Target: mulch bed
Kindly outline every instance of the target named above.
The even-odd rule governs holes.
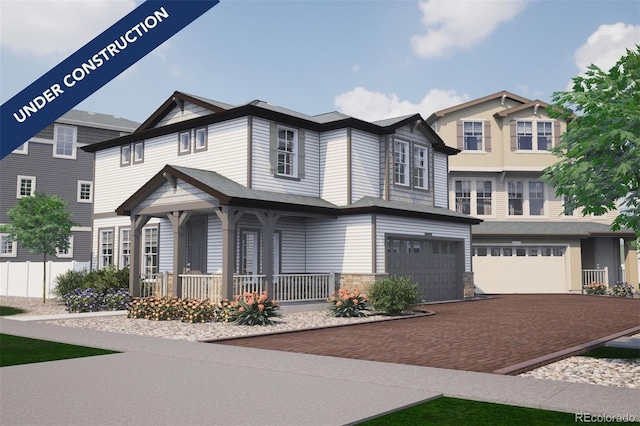
[[[432,316],[363,324],[335,328],[240,339],[217,343],[222,344],[366,360],[483,372],[490,372],[620,332],[640,325],[640,299],[629,299],[575,295],[499,295],[491,299],[431,305],[421,307],[437,314]]]

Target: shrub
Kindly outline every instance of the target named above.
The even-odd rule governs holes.
[[[625,282],[616,282],[615,284],[611,285],[608,291],[608,294],[615,297],[625,297],[634,298],[634,288],[629,284]]]
[[[158,321],[177,320],[190,323],[202,323],[217,320],[221,308],[217,305],[212,304],[209,299],[182,299],[174,297],[166,297],[158,298],[152,296],[145,298],[136,298],[129,304],[127,318],[141,318]]]
[[[607,286],[604,284],[600,282],[592,282],[590,283],[583,286],[583,287],[585,294],[592,295],[606,295],[607,293]]]
[[[366,312],[369,308],[365,295],[360,293],[356,288],[352,294],[348,289],[340,288],[337,294],[334,292],[328,300],[330,305],[329,308],[333,317],[361,317],[366,316]]]
[[[259,297],[257,292],[246,292],[241,296],[237,296],[235,301],[231,303],[231,307],[228,313],[234,319],[233,323],[237,325],[248,325],[252,326],[259,325],[270,325],[274,323],[270,318],[280,316],[278,311],[279,307],[275,300],[268,300],[268,296],[265,290]]]
[[[202,323],[211,321],[216,319],[218,310],[216,306],[212,304],[209,299],[198,300],[196,299],[182,299],[181,316],[181,321],[191,323]]]
[[[84,288],[92,288],[100,292],[104,292],[110,289],[116,290],[129,287],[129,269],[126,267],[122,269],[117,269],[115,266],[111,265],[105,268],[91,271],[86,276],[84,280]]]
[[[56,286],[53,291],[54,295],[58,297],[62,297],[66,294],[70,293],[77,289],[84,289],[84,282],[85,278],[88,274],[88,271],[86,269],[81,271],[69,270],[63,274],[59,274],[55,279]]]
[[[376,309],[392,316],[398,315],[409,307],[419,303],[421,295],[417,285],[410,278],[394,276],[378,280],[374,283],[369,291],[369,299]]]
[[[91,288],[86,289],[76,289],[66,294],[62,297],[66,310],[70,312],[93,312],[109,310],[122,310],[127,309],[128,305],[131,300],[127,290],[123,289],[115,290],[108,290],[105,292],[98,292]]]

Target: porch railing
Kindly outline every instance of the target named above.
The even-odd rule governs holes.
[[[141,274],[139,282],[140,288],[140,297],[146,297],[153,296],[160,297],[168,295],[169,291],[168,281],[169,283],[169,274],[165,272],[166,273],[145,274]]]
[[[604,267],[603,269],[586,269],[582,270],[582,284],[583,286],[587,285],[591,283],[601,283],[607,286],[609,285],[608,278],[608,267]]]

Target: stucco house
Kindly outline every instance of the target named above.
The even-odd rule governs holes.
[[[480,224],[473,226],[473,265],[478,291],[488,293],[555,293],[580,292],[583,284],[594,281],[612,284],[623,279],[638,288],[638,264],[635,250],[629,246],[635,237],[632,231],[613,232],[609,226],[618,212],[613,212],[600,216],[583,216],[580,211],[565,211],[562,199],[556,197],[555,190],[541,179],[543,170],[558,160],[549,150],[558,143],[567,123],[552,119],[546,113],[547,104],[539,100],[531,100],[506,91],[502,91],[436,112],[426,120],[449,147],[460,149],[460,154],[450,159],[449,197],[452,209],[485,220]]]
[[[256,100],[242,105],[231,105],[176,91],[132,134],[83,148],[95,156],[95,198],[93,220],[93,263],[98,269],[112,264],[131,267],[131,292],[135,295],[147,292],[195,297],[229,298],[243,290],[266,290],[280,301],[323,300],[337,286],[364,286],[387,274],[410,275],[418,282],[427,301],[450,300],[473,294],[473,275],[471,267],[471,226],[481,220],[448,209],[448,161],[459,150],[447,146],[418,114],[376,122],[367,122],[335,112],[311,116]]]
[[[73,229],[69,248],[58,252],[56,257],[48,256],[48,285],[59,274],[71,268],[90,268],[92,212],[94,197],[94,155],[81,149],[86,146],[132,133],[140,123],[106,114],[77,110],[70,110],[0,161],[0,225],[9,223],[8,210],[17,205],[21,198],[30,196],[36,191],[59,195],[69,203],[67,209],[73,214],[72,220],[78,224]],[[6,233],[0,233],[0,295],[27,296],[42,296],[42,254],[33,254],[16,242],[10,242]]]

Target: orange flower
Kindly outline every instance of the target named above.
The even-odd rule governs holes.
[[[342,301],[338,301],[337,303],[336,301],[336,306],[338,306],[338,307],[343,305]]]
[[[245,308],[241,306],[239,309],[239,312],[245,312]]]
[[[360,301],[356,298],[355,298],[353,299],[352,300],[353,304],[357,305],[359,302]]]
[[[259,304],[258,307],[259,311],[263,311],[265,309],[265,305],[263,304]]]

